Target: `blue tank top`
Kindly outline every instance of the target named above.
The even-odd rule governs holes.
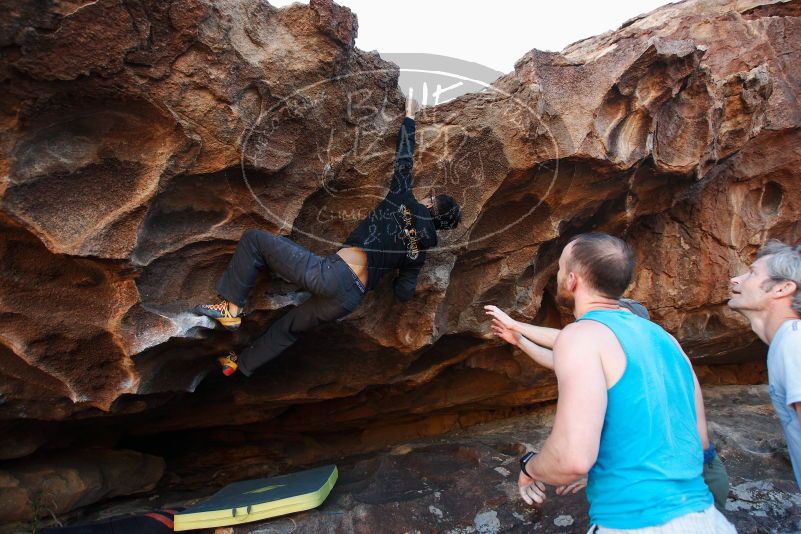
[[[587,497],[590,504],[590,518],[593,524],[616,529],[633,529],[659,525],[686,514],[705,510],[713,504],[713,498],[702,477],[703,451],[698,431],[694,400],[694,383],[691,368],[669,334],[656,324],[623,310],[592,310],[578,320],[592,320],[604,324],[615,334],[625,353],[626,365],[623,375],[608,391],[608,403],[602,430],[598,457],[588,476]]]

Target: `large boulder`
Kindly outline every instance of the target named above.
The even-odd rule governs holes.
[[[55,518],[71,511],[103,500],[151,491],[162,477],[165,463],[161,458],[132,451],[120,450],[90,449],[35,457],[0,469],[0,523],[30,521],[40,518]]]
[[[329,254],[386,191],[403,103],[396,66],[354,47],[358,23],[350,10],[325,0],[278,9],[261,0],[190,0],[179,2],[120,0],[41,2],[19,2],[0,13],[0,125],[0,396],[0,438],[0,458],[21,458],[44,446],[89,446],[96,432],[148,450],[170,448],[179,466],[223,450],[179,437],[206,434],[239,442],[247,455],[248,440],[281,434],[280,457],[293,464],[376,447],[410,434],[427,435],[510,414],[556,397],[553,376],[491,338],[482,307],[493,302],[525,320],[556,326],[571,320],[554,303],[556,261],[563,244],[576,233],[598,229],[623,236],[635,246],[639,266],[631,291],[682,344],[710,383],[749,383],[764,380],[764,347],[726,304],[728,278],[751,261],[757,248],[770,237],[800,240],[801,12],[798,1],[688,1],[672,4],[631,20],[617,30],[575,43],[559,53],[531,51],[490,87],[420,112],[415,192],[450,192],[463,206],[463,226],[440,236],[440,247],[431,253],[411,303],[395,302],[387,280],[346,320],[317,329],[248,381],[207,378],[215,355],[243,346],[278,314],[305,297],[297,288],[267,274],[254,291],[244,328],[232,336],[187,310],[214,297],[214,285],[244,230],[256,227],[289,236],[320,254]],[[311,434],[317,446],[295,447]]]

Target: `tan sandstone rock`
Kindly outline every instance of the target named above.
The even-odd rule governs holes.
[[[801,12],[798,1],[690,1],[671,4],[555,53],[532,50],[488,90],[425,109],[418,115],[417,193],[448,192],[463,204],[463,226],[440,239],[440,249],[431,253],[412,302],[398,303],[385,282],[346,320],[317,329],[249,380],[203,379],[214,369],[213,356],[243,346],[279,313],[302,298],[297,289],[269,275],[255,288],[244,328],[235,334],[206,329],[211,323],[187,312],[194,304],[214,298],[214,284],[244,229],[257,227],[290,236],[320,254],[329,254],[386,191],[403,103],[396,66],[353,46],[358,25],[351,11],[325,0],[277,9],[259,0],[97,1],[56,2],[45,10],[23,1],[0,14],[0,126],[0,422],[21,434],[0,436],[3,458],[23,457],[48,442],[67,448],[94,436],[87,428],[151,445],[188,433],[247,426],[246,439],[277,433],[302,441],[306,432],[327,443],[322,449],[286,447],[284,457],[299,462],[374,447],[413,432],[427,435],[518,411],[556,397],[553,376],[491,338],[481,307],[493,302],[522,319],[557,326],[570,320],[554,303],[556,260],[565,242],[579,231],[598,230],[620,234],[635,246],[639,269],[629,295],[642,301],[703,368],[708,383],[740,383],[763,379],[764,348],[740,317],[726,308],[728,278],[749,263],[766,238],[801,241],[801,127]],[[186,460],[203,456],[195,442],[179,439]]]

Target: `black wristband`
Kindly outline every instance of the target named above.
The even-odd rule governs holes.
[[[519,459],[520,462],[521,472],[530,478],[534,478],[526,471],[526,464],[535,456],[536,452],[534,451],[529,451]]]

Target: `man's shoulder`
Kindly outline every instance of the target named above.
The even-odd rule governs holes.
[[[427,208],[419,202],[411,190],[401,193],[401,200],[413,211]]]
[[[787,328],[787,335],[795,340],[801,339],[801,319],[794,319],[788,322],[790,323]]]
[[[562,329],[562,333],[572,336],[577,335],[580,333],[592,331],[601,328],[607,328],[602,323],[591,320],[578,320],[567,325]]]
[[[801,356],[801,320],[795,319],[783,324],[778,335],[774,339],[770,346],[776,350],[790,350],[795,352],[799,352],[799,356]]]
[[[605,328],[602,324],[589,321],[580,321],[567,325],[558,335],[553,346],[554,368],[558,380],[563,380],[567,377],[596,371],[603,373],[600,364],[606,343],[598,341],[603,338],[603,332]]]
[[[773,384],[783,384],[786,388],[788,381],[796,384],[801,383],[801,374],[793,372],[801,367],[801,321],[793,320],[788,323],[784,323],[774,337],[769,347],[767,362],[769,378]]]
[[[419,205],[425,209],[425,207],[421,205],[411,191],[402,191],[393,193],[392,191],[389,191],[381,203],[382,204],[390,206],[394,209],[402,209],[401,205],[413,212],[417,210],[417,205]]]
[[[577,321],[564,327],[558,335],[554,347],[555,350],[578,346],[598,346],[594,343],[606,335],[613,335],[610,329],[599,322],[586,320],[584,321]]]
[[[569,332],[571,336],[581,336],[599,334],[606,334],[613,335],[613,332],[611,328],[601,320],[594,316],[584,317],[566,326],[563,330],[563,332]]]

